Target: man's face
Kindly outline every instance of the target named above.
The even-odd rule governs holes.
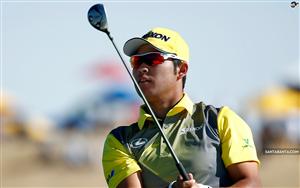
[[[170,60],[166,60],[164,63],[156,65],[148,65],[144,63],[140,64],[137,68],[133,68],[133,74],[145,96],[150,102],[158,97],[162,97],[178,90],[176,87],[181,87],[181,80],[179,80],[177,72],[178,70],[174,74],[174,63]],[[152,52],[159,52],[149,45],[145,45],[138,49],[137,54],[142,54]]]

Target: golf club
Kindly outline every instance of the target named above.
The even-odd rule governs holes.
[[[121,59],[121,60],[132,80],[143,101],[148,109],[150,113],[153,118],[156,125],[158,127],[162,137],[166,144],[174,160],[175,160],[176,166],[180,174],[183,178],[185,180],[189,180],[189,178],[185,169],[182,164],[179,160],[164,133],[153,111],[145,97],[137,82],[126,64],[114,42],[112,37],[108,29],[107,19],[105,11],[103,4],[96,4],[91,7],[88,12],[88,19],[90,24],[95,28],[107,34],[107,35],[112,43],[118,54]]]

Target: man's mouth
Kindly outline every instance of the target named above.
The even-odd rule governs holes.
[[[141,84],[150,82],[150,80],[142,79],[141,80],[140,79],[138,83]]]
[[[139,78],[138,82],[139,84],[143,84],[151,82],[151,80],[150,79],[145,77],[140,77],[142,78]]]

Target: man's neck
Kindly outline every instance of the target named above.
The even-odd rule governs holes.
[[[153,101],[149,101],[151,107],[157,117],[157,118],[164,119],[167,114],[170,110],[171,109],[181,100],[184,95],[183,93],[179,93],[179,94],[174,96],[167,99],[159,98],[157,100]]]

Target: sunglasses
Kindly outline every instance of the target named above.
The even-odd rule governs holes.
[[[131,65],[133,69],[137,68],[143,63],[144,63],[149,66],[151,66],[161,64],[165,62],[165,61],[169,59],[178,60],[181,62],[180,58],[173,54],[169,54],[157,52],[151,52],[149,53],[148,53],[136,55],[131,56],[130,61]]]

